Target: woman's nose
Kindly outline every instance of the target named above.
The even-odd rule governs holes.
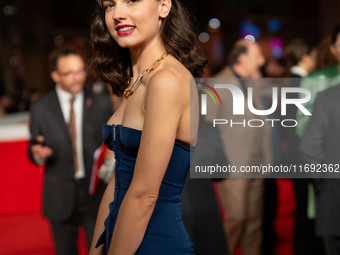
[[[115,7],[114,8],[113,14],[112,15],[112,19],[116,21],[122,20],[126,18],[126,11],[124,5],[125,4],[117,3]]]

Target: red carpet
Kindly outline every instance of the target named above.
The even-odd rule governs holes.
[[[49,225],[47,221],[41,218],[40,213],[27,213],[25,214],[15,214],[4,216],[6,215],[0,215],[0,229],[2,230],[0,236],[0,248],[1,246],[0,254],[5,255],[17,255],[21,254],[30,255],[54,255],[53,243],[51,235],[49,229]]]
[[[0,206],[0,214],[22,213],[33,212],[41,212],[41,194],[42,188],[43,168],[34,165],[28,160],[27,151],[28,145],[27,141],[18,141],[16,142],[0,142],[0,151],[1,173],[0,196],[1,203]]]
[[[41,216],[41,197],[43,174],[43,168],[36,166],[29,161],[27,154],[28,144],[26,140],[25,141],[5,142],[0,142],[0,171],[1,175],[0,192],[0,255],[54,255],[54,250],[52,236],[49,227],[48,221]],[[81,230],[79,240],[79,245],[80,255],[87,255],[87,250],[85,244],[85,236]]]
[[[53,255],[54,253],[52,238],[47,220],[41,216],[41,197],[43,174],[43,168],[33,165],[29,160],[27,156],[27,150],[28,146],[27,141],[18,141],[14,142],[0,142],[0,169],[1,173],[0,194],[0,255]],[[275,225],[278,238],[278,242],[276,245],[276,251],[278,255],[292,255],[292,239],[294,220],[293,213],[295,208],[295,204],[292,186],[290,180],[277,180],[278,190],[278,211]],[[82,232],[79,239],[80,255],[86,255],[85,238]]]
[[[294,230],[295,219],[294,215],[295,209],[295,203],[294,188],[291,180],[287,179],[277,179],[276,183],[278,191],[278,205],[276,217],[275,222],[275,230],[277,237],[277,242],[275,245],[275,250],[277,255],[289,255],[293,254]]]

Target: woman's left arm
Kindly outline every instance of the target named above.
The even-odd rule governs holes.
[[[183,83],[170,71],[163,69],[150,78],[146,93],[144,122],[142,136],[132,181],[121,205],[118,215],[109,251],[109,255],[122,255],[135,254],[142,241],[149,221],[155,206],[158,197],[159,189],[170,159],[176,137],[178,126],[184,107],[189,101],[189,93],[183,93]]]

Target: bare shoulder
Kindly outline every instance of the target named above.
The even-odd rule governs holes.
[[[192,77],[191,73],[178,61],[176,59],[172,58],[163,68],[156,71],[150,78],[147,86],[147,90],[152,93],[151,91],[158,93],[166,94],[167,96],[171,96],[173,93],[177,95],[177,97],[186,97],[190,92],[190,80]]]

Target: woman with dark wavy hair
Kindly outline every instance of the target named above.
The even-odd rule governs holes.
[[[196,144],[198,123],[198,118],[189,118],[198,115],[198,97],[194,84],[190,82],[191,77],[201,77],[206,60],[197,53],[197,37],[192,28],[189,16],[180,0],[98,0],[92,25],[90,42],[92,55],[90,59],[89,70],[95,77],[111,85],[114,94],[123,97],[121,104],[109,121],[103,128],[103,136],[106,145],[115,152],[116,163],[115,176],[108,185],[100,206],[90,254],[117,254],[121,255],[138,254],[194,254],[193,246],[183,225],[180,206],[180,196],[188,173],[192,151],[191,147]]]

